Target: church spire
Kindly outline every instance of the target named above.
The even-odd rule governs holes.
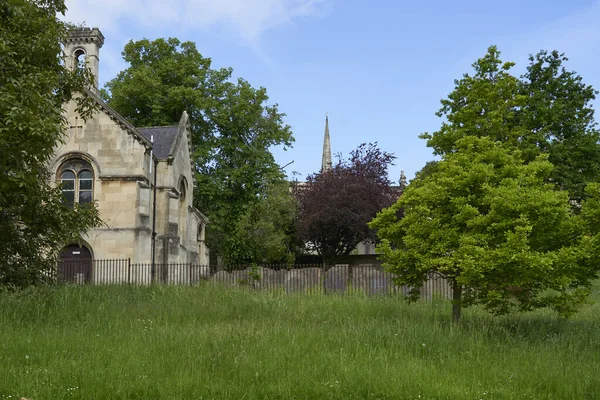
[[[328,120],[328,116],[326,113],[326,118],[324,138],[323,147],[322,160],[322,164],[321,171],[325,171],[330,170],[332,165],[332,161],[329,130]]]

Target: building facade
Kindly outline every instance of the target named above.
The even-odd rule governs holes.
[[[155,264],[181,263],[208,264],[209,253],[204,243],[205,227],[209,220],[193,206],[194,180],[191,157],[190,126],[188,115],[184,111],[178,124],[169,126],[136,128],[98,97],[97,92],[99,61],[99,52],[105,38],[97,28],[79,28],[72,31],[64,49],[66,68],[88,67],[94,75],[94,86],[83,94],[94,99],[98,105],[98,111],[90,118],[84,121],[78,113],[74,102],[65,105],[64,110],[69,126],[66,141],[57,147],[51,165],[52,180],[61,186],[66,201],[70,203],[96,202],[103,225],[83,234],[81,243],[66,243],[61,255],[62,260],[83,259],[130,259],[132,263],[152,263],[153,248]],[[88,279],[94,279],[94,270]]]

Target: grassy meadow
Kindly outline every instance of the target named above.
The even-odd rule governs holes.
[[[291,296],[206,287],[131,287],[73,286],[35,289],[14,293],[0,291],[0,399],[112,399],[593,399],[600,398],[600,304],[589,305],[568,321],[544,311],[495,319],[478,308],[465,310],[461,326],[451,326],[449,302],[406,304],[399,298],[366,298],[358,296]],[[600,302],[598,290],[592,299]]]

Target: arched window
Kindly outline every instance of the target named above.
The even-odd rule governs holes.
[[[72,207],[74,203],[89,203],[93,201],[93,183],[94,179],[93,170],[90,164],[83,160],[79,159],[71,159],[62,164],[59,170],[61,187],[65,202]]]
[[[84,69],[86,66],[86,55],[83,49],[78,49],[73,53],[74,59],[74,67],[77,69]]]

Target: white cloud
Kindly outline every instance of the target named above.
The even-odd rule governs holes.
[[[80,23],[85,21],[87,26],[97,26],[106,31],[119,31],[122,23],[141,28],[157,26],[162,28],[181,27],[192,30],[216,28],[229,30],[248,43],[256,43],[262,34],[271,29],[288,24],[299,18],[319,15],[327,11],[333,0],[102,0],[67,0],[68,11],[66,17],[68,21]]]

